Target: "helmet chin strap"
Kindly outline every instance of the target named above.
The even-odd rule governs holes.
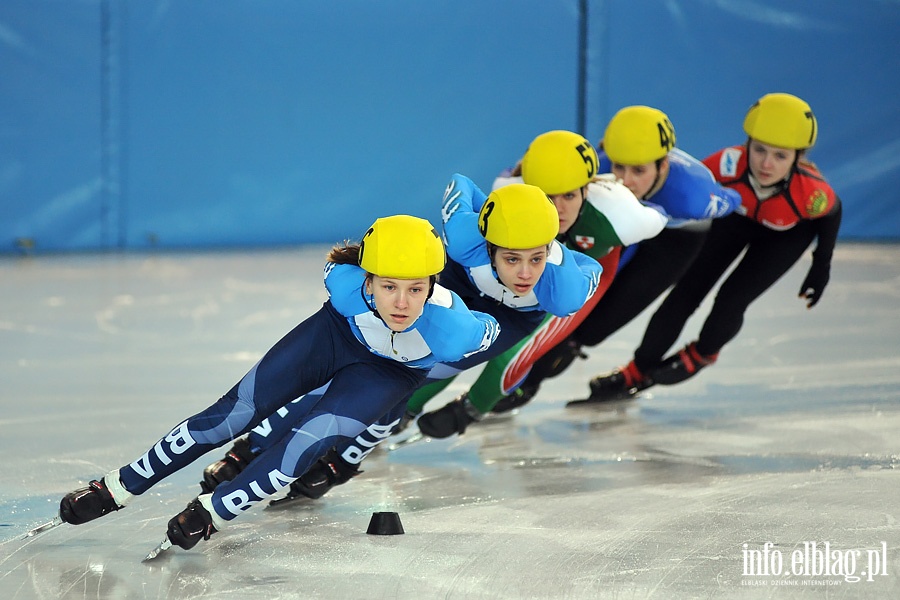
[[[557,235],[556,239],[562,243],[566,243],[566,241],[573,241],[570,235],[570,233],[575,227],[584,213],[587,201],[587,185],[579,189],[583,200],[576,218],[566,232],[561,232]]]
[[[751,181],[751,184],[758,196],[763,192],[768,191],[767,197],[774,195],[777,191],[786,187],[791,179],[794,173],[798,171],[799,163],[803,150],[795,150],[795,157],[793,162],[785,177],[777,182],[767,186],[762,186],[750,167],[749,161],[750,147],[753,138],[748,138],[745,147],[745,151],[748,158],[747,173]]]
[[[641,199],[647,199],[654,194],[659,191],[662,186],[663,169],[662,166],[663,161],[667,159],[667,156],[660,159],[656,162],[657,170],[656,176],[652,185],[647,192]],[[666,170],[666,176],[668,173],[668,167]]]
[[[566,234],[567,236],[569,231],[578,223],[584,212],[587,201],[587,185],[586,185],[579,189],[581,196],[582,202],[578,214],[572,224],[567,231]]]
[[[497,251],[499,247],[489,242],[486,242],[488,253],[489,255],[490,265],[495,276],[496,281],[506,290],[506,284],[500,279],[498,271],[495,264],[495,256]]]
[[[377,317],[384,322],[384,320],[378,312],[374,300],[374,294],[372,294],[372,299],[371,304],[368,297],[368,293],[366,287],[372,284],[372,275],[367,273],[364,285],[360,287],[361,296],[363,300],[367,306],[373,313]]]

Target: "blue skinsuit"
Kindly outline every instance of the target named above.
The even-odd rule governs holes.
[[[705,165],[692,156],[676,148],[669,152],[669,173],[662,187],[649,198],[641,201],[657,208],[668,218],[667,229],[679,229],[687,227],[703,227],[708,228],[709,220],[727,215],[740,206],[740,196],[717,182]],[[621,255],[619,266],[620,271],[642,244],[638,243],[624,248]],[[602,149],[599,153],[599,173],[612,173],[612,163]]]
[[[500,337],[486,351],[455,361],[443,361],[433,367],[421,385],[453,377],[465,370],[486,362],[505,351],[533,332],[548,312],[558,316],[567,316],[577,311],[594,292],[599,284],[602,268],[594,259],[580,252],[573,252],[555,240],[551,244],[551,251],[543,274],[529,294],[519,297],[500,282],[492,266],[486,243],[478,228],[479,212],[487,197],[468,177],[456,173],[446,188],[442,208],[443,232],[449,260],[440,277],[441,284],[457,293],[470,309],[491,314],[500,324]],[[388,435],[404,413],[409,393],[360,438],[337,445],[338,452],[349,462],[357,463]],[[295,410],[302,410],[305,399],[273,415],[249,436],[250,447],[255,451],[266,448],[291,429]],[[309,395],[322,393],[321,388]]]
[[[352,439],[382,416],[423,381],[429,369],[438,361],[451,361],[487,349],[499,335],[497,321],[488,315],[470,311],[458,296],[438,285],[425,306],[422,314],[405,332],[392,332],[373,311],[374,299],[364,290],[365,272],[355,265],[326,264],[325,284],[330,296],[322,308],[287,334],[219,401],[178,425],[139,459],[120,469],[120,481],[130,493],[139,494],[209,451],[250,431],[275,411],[330,381],[327,391],[314,399],[293,405],[303,408],[293,414],[293,433],[282,436],[233,480],[217,487],[212,498],[214,510],[223,520],[230,520],[254,504],[282,490],[303,473],[323,453],[343,439]]]

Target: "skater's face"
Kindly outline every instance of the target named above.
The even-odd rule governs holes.
[[[581,211],[585,196],[586,188],[580,188],[566,193],[560,194],[549,195],[559,215],[559,233],[564,234],[570,229],[577,219]]]
[[[411,279],[405,279],[382,277],[373,275],[366,281],[366,292],[373,295],[376,309],[387,326],[393,331],[400,332],[411,326],[422,313],[424,306],[429,294],[430,282],[429,278]]]
[[[773,146],[751,139],[748,144],[748,155],[749,169],[761,186],[773,185],[787,178],[797,157],[797,150]]]
[[[616,163],[612,163],[612,172],[617,178],[622,180],[624,185],[639,199],[645,198],[650,192],[657,182],[660,172],[661,166],[654,162],[637,165],[625,165]]]
[[[501,282],[518,296],[524,296],[531,291],[544,272],[549,251],[549,246],[542,246],[534,248],[521,250],[516,250],[498,247],[494,249],[493,263],[498,276]]]

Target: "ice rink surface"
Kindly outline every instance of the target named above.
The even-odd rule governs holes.
[[[198,493],[201,469],[223,453],[217,450],[159,485],[123,510],[83,526],[62,526],[23,542],[25,531],[55,516],[60,496],[140,456],[174,425],[220,398],[280,336],[318,308],[325,297],[320,277],[325,247],[257,252],[17,257],[0,258],[0,379],[4,395],[0,415],[0,599],[373,598],[900,598],[900,245],[840,244],[836,250],[830,285],[820,305],[808,312],[796,295],[809,263],[809,255],[749,310],[743,331],[722,353],[718,363],[682,385],[653,389],[633,402],[571,409],[564,402],[586,396],[588,378],[628,360],[649,316],[647,312],[542,389],[540,396],[513,416],[489,418],[455,439],[429,441],[388,452],[380,448],[364,464],[365,473],[320,500],[250,511],[190,552],[175,548],[149,564],[140,561],[164,536],[167,521]],[[407,533],[396,537],[365,534],[373,511],[397,511]],[[427,407],[436,409],[465,388],[475,374],[467,373]],[[681,342],[692,340],[700,325],[695,317]]]

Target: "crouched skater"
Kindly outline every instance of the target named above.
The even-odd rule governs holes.
[[[352,439],[405,399],[424,379],[434,363],[455,361],[488,348],[498,336],[500,326],[492,316],[469,310],[458,296],[435,282],[446,261],[445,249],[437,232],[428,221],[403,214],[377,219],[358,244],[345,243],[331,249],[325,269],[325,286],[329,296],[323,307],[277,342],[247,374],[214,405],[178,424],[138,459],[63,497],[60,504],[60,518],[67,523],[79,525],[120,509],[161,480],[193,462],[202,455],[247,433],[266,417],[298,397],[331,381],[329,388],[296,423],[292,433],[270,447],[235,478],[194,499],[168,523],[167,536],[172,544],[188,549],[226,527],[230,521],[255,504],[285,489],[338,441]]]

